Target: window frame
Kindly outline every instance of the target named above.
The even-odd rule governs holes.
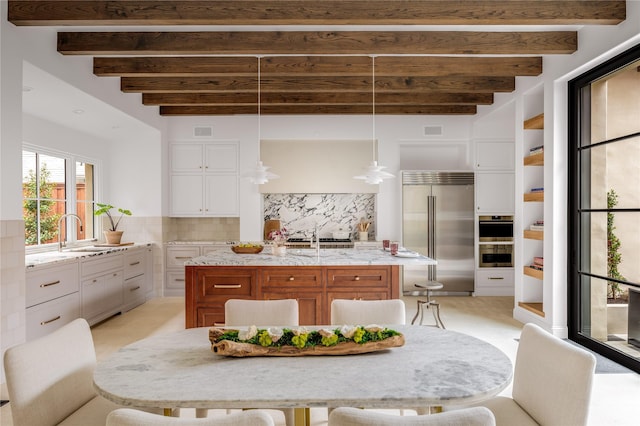
[[[76,154],[34,144],[22,142],[21,156],[24,151],[34,152],[38,155],[45,155],[57,157],[66,161],[65,174],[65,191],[66,195],[65,204],[65,212],[68,214],[77,214],[77,199],[75,187],[76,183],[76,163],[80,162],[93,165],[93,174],[94,186],[93,190],[94,196],[93,204],[95,205],[101,192],[101,176],[100,172],[102,168],[99,160],[85,156],[80,154]],[[67,243],[73,243],[94,242],[99,240],[95,233],[99,228],[100,223],[95,216],[92,217],[94,233],[93,237],[81,240],[77,239],[75,227],[71,227],[67,233]],[[25,253],[28,254],[54,250],[57,250],[57,243],[47,243],[28,246],[25,243]],[[24,170],[20,171],[24,176]],[[22,197],[22,202],[24,202],[24,197]]]

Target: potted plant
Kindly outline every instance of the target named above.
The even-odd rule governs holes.
[[[104,231],[105,237],[108,244],[120,244],[123,232],[117,230],[120,221],[124,215],[130,216],[133,214],[130,210],[119,208],[116,210],[121,214],[114,222],[114,218],[111,212],[111,209],[115,209],[115,207],[109,204],[95,203],[100,208],[94,212],[94,216],[99,216],[103,214],[106,214],[110,222],[110,226],[108,230]]]

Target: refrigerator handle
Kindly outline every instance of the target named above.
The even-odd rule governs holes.
[[[435,246],[436,246],[435,241],[436,223],[435,216],[436,208],[435,210],[436,197],[431,195],[427,199],[428,217],[428,233],[429,237],[428,244],[428,256],[432,258],[432,259],[436,259]],[[436,281],[435,272],[435,266],[431,264],[428,268],[428,281]]]

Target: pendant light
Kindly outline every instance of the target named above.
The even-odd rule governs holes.
[[[375,124],[375,56],[372,56],[372,133],[373,159],[371,163],[368,167],[365,175],[354,176],[355,179],[363,180],[368,184],[378,184],[382,183],[384,179],[392,178],[396,176],[383,170],[386,166],[380,166],[376,160],[376,147]]]
[[[261,57],[257,56],[257,80],[258,84],[257,89],[257,101],[258,123],[258,160],[255,168],[250,172],[245,174],[244,177],[247,177],[251,183],[260,185],[266,183],[271,179],[277,179],[279,176],[267,170],[271,167],[269,167],[264,165],[260,159],[261,128]]]

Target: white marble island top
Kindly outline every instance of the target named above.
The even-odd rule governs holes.
[[[370,250],[350,249],[321,249],[318,257],[315,249],[287,249],[287,254],[283,256],[276,256],[271,253],[271,247],[266,246],[260,254],[235,254],[230,247],[218,248],[203,256],[193,258],[186,262],[185,266],[333,266],[356,266],[379,265],[404,266],[423,266],[434,265],[438,263],[433,259],[408,251],[399,252],[398,256],[391,255],[388,251],[374,249]]]

